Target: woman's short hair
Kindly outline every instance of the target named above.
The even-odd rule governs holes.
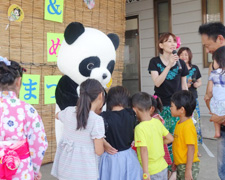
[[[191,67],[192,65],[192,59],[193,55],[191,51],[188,47],[181,47],[178,52],[179,53],[177,53],[179,57],[180,55],[183,51],[187,51],[189,60],[188,59],[188,63]]]
[[[176,43],[177,42],[176,37],[173,33],[168,32],[166,33],[162,33],[164,34],[160,35],[158,45],[158,49],[160,54],[163,54],[163,50],[164,49],[160,48],[159,44],[162,43],[167,42],[165,41],[169,41],[168,40],[171,35],[173,39]]]

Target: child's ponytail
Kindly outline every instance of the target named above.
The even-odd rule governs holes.
[[[163,109],[162,101],[161,100],[157,95],[152,95],[154,96],[151,96],[152,101],[152,105],[155,109],[154,114],[156,114],[160,113]]]
[[[161,100],[160,97],[157,96],[156,98],[157,104],[157,108],[159,112],[162,112],[163,108],[163,105]]]
[[[97,98],[99,94],[104,92],[104,90],[102,86],[99,82],[99,81],[93,79],[89,79],[80,84],[80,97],[78,100],[76,109],[77,119],[77,130],[84,128],[85,129],[87,125],[87,119],[88,121],[89,114],[91,107],[91,103]]]

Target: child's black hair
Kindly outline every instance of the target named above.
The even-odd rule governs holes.
[[[107,110],[113,110],[111,109],[115,106],[123,106],[121,107],[126,108],[130,107],[131,102],[130,101],[130,94],[126,88],[121,86],[117,86],[110,88],[110,90],[108,91],[107,98]]]
[[[224,71],[225,69],[225,46],[223,46],[219,48],[214,52],[212,57],[214,61],[216,61],[219,66],[219,68],[223,69]]]
[[[1,89],[4,87],[11,86],[14,82],[17,77],[22,77],[23,71],[25,71],[25,69],[20,66],[19,63],[16,62],[12,60],[7,60],[10,64],[11,65],[6,65],[5,62],[1,61],[0,62],[0,85]]]
[[[171,98],[171,102],[175,104],[176,108],[179,109],[183,106],[186,112],[185,116],[188,117],[192,116],[192,114],[196,107],[196,100],[191,92],[187,90],[181,90],[183,91],[179,91],[173,94]]]
[[[218,36],[218,35],[222,35],[225,39],[225,26],[220,22],[210,22],[212,23],[207,23],[200,26],[199,29],[199,34],[201,35],[205,34],[210,38],[216,42],[216,40]]]
[[[159,114],[163,109],[162,101],[161,101],[160,97],[159,97],[155,95],[153,95],[152,97],[151,95],[152,105],[155,109],[156,110],[152,113],[155,114]]]
[[[82,129],[82,128],[85,129],[86,128],[90,110],[91,108],[91,103],[98,97],[101,92],[104,97],[104,90],[100,82],[94,79],[88,79],[80,84],[80,97],[78,100],[76,109],[77,117],[77,130]]]
[[[152,106],[152,102],[151,95],[147,94],[149,93],[143,92],[139,92],[135,94],[132,97],[132,106],[137,108],[141,111],[146,111],[150,110],[151,106]]]

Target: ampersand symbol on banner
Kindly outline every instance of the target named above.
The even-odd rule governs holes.
[[[54,5],[56,4],[56,0],[54,0],[53,4],[52,1],[53,0],[49,0],[49,4],[47,8],[48,12],[51,14],[55,14],[59,15],[63,12],[61,10],[59,13],[58,9],[60,5]],[[51,11],[52,9],[53,11],[54,12]]]

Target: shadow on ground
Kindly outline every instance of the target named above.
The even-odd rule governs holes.
[[[207,153],[207,152],[204,147],[205,146],[200,145],[199,148],[199,152],[200,152],[202,156],[200,158],[200,173],[198,177],[199,180],[219,180],[219,178],[217,174],[217,163],[216,158],[217,144],[216,140],[206,139],[203,140],[203,141],[208,150],[211,151]],[[50,175],[51,170],[52,166],[52,163],[48,163],[50,164],[46,164],[41,167],[42,177],[43,180],[55,180],[57,179]],[[215,157],[210,157],[209,155],[210,153],[211,152]],[[72,180],[72,179],[73,178],[69,179]]]

